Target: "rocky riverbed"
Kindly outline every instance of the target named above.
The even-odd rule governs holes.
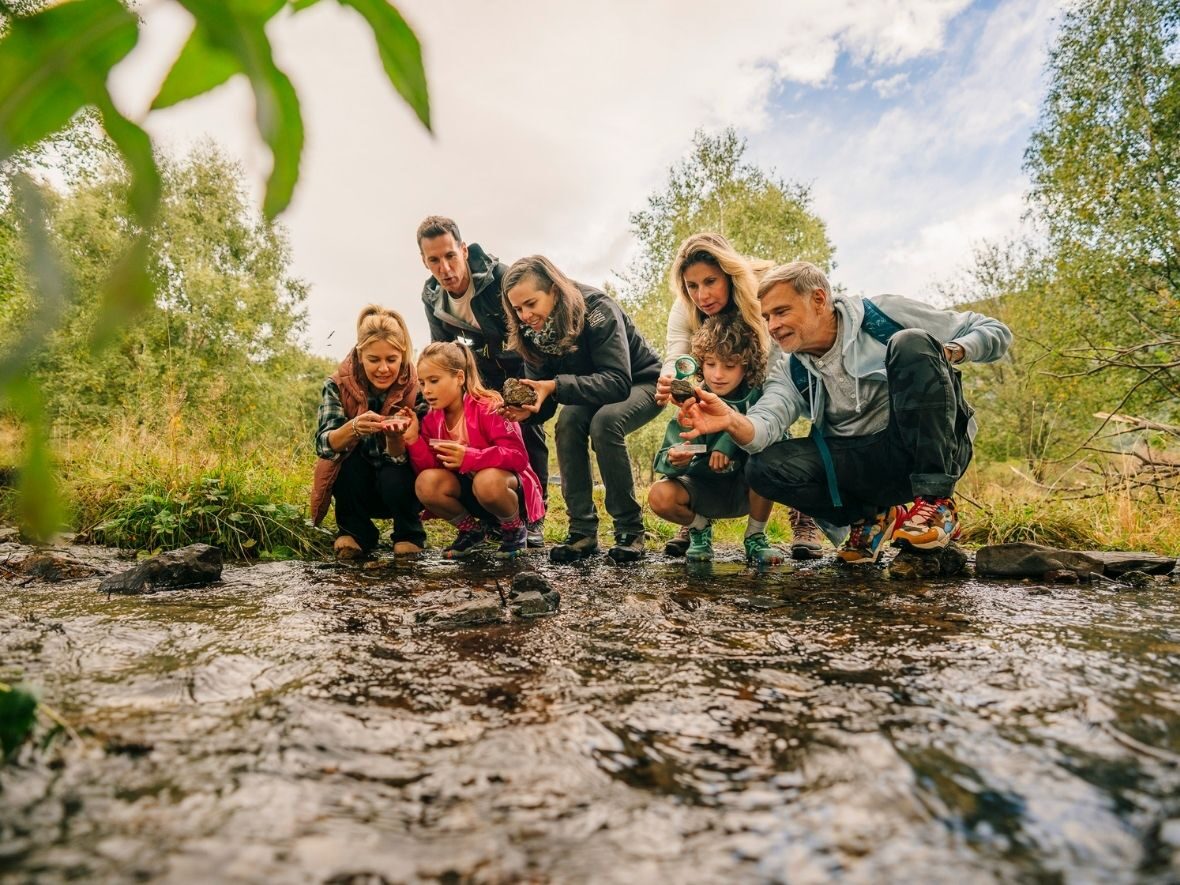
[[[53,577],[6,567],[0,606],[0,679],[22,678],[83,734],[42,752],[29,748],[0,772],[0,877],[6,881],[313,882],[811,882],[1176,881],[1180,872],[1180,587],[1165,578],[1071,584],[973,578],[892,580],[880,569],[841,569],[830,561],[754,575],[734,559],[695,569],[657,557],[636,567],[614,567],[603,557],[575,566],[550,566],[539,556],[509,564],[381,561],[366,567],[313,563],[226,564],[218,584],[125,596],[98,592],[102,578],[130,566],[109,550],[58,550],[79,565]],[[556,613],[531,617],[511,610],[512,576],[533,569],[561,594]],[[504,616],[466,624],[437,616],[464,605]],[[20,547],[0,544],[0,560],[15,563]]]

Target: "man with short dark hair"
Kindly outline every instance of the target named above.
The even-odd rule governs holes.
[[[507,267],[476,244],[465,244],[455,221],[447,217],[434,215],[423,220],[417,230],[417,240],[423,263],[432,276],[423,285],[422,298],[433,341],[458,341],[467,345],[475,356],[481,377],[487,387],[499,390],[507,377],[520,378],[525,376],[522,358],[514,351],[506,349],[507,330],[501,295],[501,280]],[[542,420],[534,418],[520,424],[530,464],[540,481],[543,497],[547,502],[548,484],[548,450]],[[528,526],[528,547],[543,547],[542,520]]]
[[[706,390],[682,410],[682,419],[693,427],[685,437],[724,431],[753,456],[746,465],[750,487],[763,496],[799,509],[833,532],[840,526],[852,527],[839,558],[847,563],[874,563],[890,540],[924,551],[944,547],[960,533],[952,492],[971,459],[975,424],[954,365],[967,361],[991,362],[1005,355],[1012,335],[1002,322],[975,312],[943,310],[894,294],[869,298],[832,293],[825,273],[811,263],[799,261],[771,269],[761,280],[757,296],[771,336],[787,356],[773,367],[759,402],[742,416]],[[806,438],[783,440],[785,430],[800,416],[813,420],[812,435]]]

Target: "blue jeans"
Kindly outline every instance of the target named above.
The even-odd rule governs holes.
[[[568,512],[571,533],[596,537],[598,530],[598,516],[592,497],[593,486],[588,447],[593,446],[605,492],[605,508],[613,521],[616,536],[643,534],[642,510],[635,496],[631,463],[624,438],[653,419],[662,409],[654,401],[655,385],[653,381],[635,385],[626,399],[605,405],[563,405],[557,417],[555,438],[561,477],[561,486]]]

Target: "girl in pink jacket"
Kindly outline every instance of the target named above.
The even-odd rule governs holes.
[[[499,525],[499,558],[511,558],[525,552],[527,524],[544,516],[539,480],[530,466],[519,425],[496,414],[502,398],[483,386],[471,351],[458,342],[435,342],[425,348],[417,363],[420,387],[430,410],[418,423],[416,419],[404,434],[410,461],[417,475],[414,489],[423,506],[435,515],[449,520],[458,530],[456,538],[443,554],[448,559],[464,558],[476,550],[486,539],[488,524]]]

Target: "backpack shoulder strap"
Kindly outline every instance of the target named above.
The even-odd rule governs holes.
[[[905,328],[882,311],[876,304],[866,297],[863,301],[864,313],[861,328],[881,344],[886,344],[893,335]]]
[[[808,395],[809,384],[807,371],[794,354],[788,356],[789,364],[790,378],[806,402]]]

